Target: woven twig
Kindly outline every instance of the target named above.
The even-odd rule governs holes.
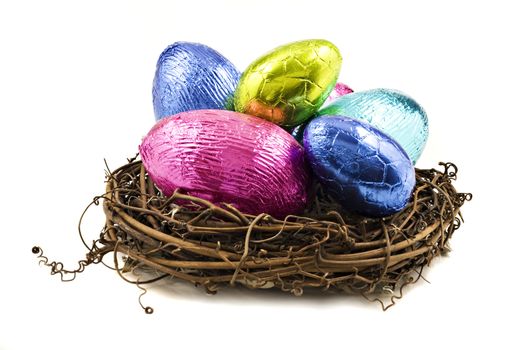
[[[403,287],[418,280],[424,267],[428,265],[435,256],[448,251],[448,243],[453,233],[460,225],[462,218],[459,211],[464,201],[471,199],[471,194],[457,193],[452,184],[457,175],[457,167],[450,163],[441,163],[443,171],[416,169],[417,183],[411,200],[404,210],[389,217],[374,219],[354,215],[343,209],[325,193],[319,184],[313,184],[309,208],[300,216],[288,216],[282,221],[265,214],[251,215],[242,213],[228,204],[215,205],[205,200],[176,192],[169,198],[162,195],[153,184],[140,161],[131,159],[129,163],[107,174],[107,192],[102,196],[95,198],[94,203],[102,199],[107,221],[99,239],[90,246],[86,259],[81,261],[77,270],[66,271],[60,263],[48,262],[38,247],[33,248],[43,263],[51,267],[52,274],[59,273],[63,279],[66,274],[81,272],[87,264],[101,262],[106,253],[114,253],[114,265],[124,279],[124,273],[132,271],[136,274],[152,269],[162,274],[154,280],[169,276],[201,286],[213,294],[223,285],[242,285],[252,288],[277,288],[300,296],[307,287],[356,293],[381,302],[384,309],[390,307],[402,294]],[[118,267],[117,252],[125,256],[126,266]],[[386,306],[377,295],[390,294],[390,303]],[[154,309],[144,308],[148,313]]]

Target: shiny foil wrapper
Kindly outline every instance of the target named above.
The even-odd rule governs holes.
[[[232,63],[214,49],[202,44],[186,42],[176,42],[165,49],[159,57],[153,83],[152,95],[156,120],[182,112],[201,109],[233,109],[233,95],[240,77],[240,73]]]
[[[243,212],[253,214],[266,213],[278,218],[282,218],[289,214],[300,214],[306,205],[309,179],[303,148],[287,132],[276,125],[260,118],[230,111],[212,110],[199,110],[180,113],[159,121],[144,138],[139,148],[144,165],[152,180],[165,196],[169,196],[176,190],[219,204],[223,202],[231,204]]]
[[[312,120],[306,127],[303,138],[306,155],[314,173],[326,187],[329,193],[348,209],[359,214],[372,217],[380,217],[390,215],[404,208],[408,202],[415,185],[415,172],[411,161],[399,144],[387,135],[366,122],[339,116],[323,116]]]
[[[366,121],[390,136],[400,144],[415,164],[423,151],[428,138],[428,119],[425,111],[416,101],[407,95],[399,91],[387,89],[372,89],[374,90],[361,91],[339,97],[319,111],[317,115],[338,115],[345,116]]]
[[[309,122],[310,121],[307,121],[295,127],[290,130],[290,134],[301,144],[303,144],[303,137],[304,131]]]
[[[337,82],[332,91],[329,95],[325,103],[331,102],[336,99],[344,95],[346,95],[354,92],[354,90],[347,85],[343,83],[339,82]]]
[[[342,59],[338,49],[331,43],[325,40],[305,40],[278,47],[250,64],[241,77],[234,96],[234,102],[236,111],[258,116],[285,127],[290,127],[300,124],[312,116],[322,105],[329,95],[335,85],[340,69]]]
[[[334,88],[325,102],[325,106],[341,96],[349,94],[355,92],[349,86],[343,83],[337,82]],[[308,120],[301,124],[289,129],[289,132],[301,145],[303,141],[303,134],[306,127],[310,120]]]

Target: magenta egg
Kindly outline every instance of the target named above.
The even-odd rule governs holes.
[[[159,121],[144,138],[139,148],[140,154],[145,167],[152,180],[165,196],[169,196],[176,190],[219,204],[224,202],[231,204],[241,211],[252,214],[266,213],[278,218],[282,218],[289,214],[299,214],[306,206],[309,177],[303,147],[289,134],[277,125],[260,118],[240,113],[223,110],[197,110],[177,114]]]
[[[346,95],[354,92],[354,90],[347,85],[343,83],[339,82],[337,82],[335,86],[329,95],[325,103],[326,104],[344,95]]]

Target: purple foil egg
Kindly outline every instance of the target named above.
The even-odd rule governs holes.
[[[145,167],[152,180],[165,196],[169,196],[176,190],[219,204],[223,202],[231,204],[243,212],[253,214],[266,213],[278,218],[282,218],[289,214],[300,214],[306,205],[309,176],[302,146],[288,133],[275,124],[260,118],[240,113],[223,110],[197,110],[177,114],[160,120],[143,139],[139,149]]]

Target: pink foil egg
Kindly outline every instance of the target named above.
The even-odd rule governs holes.
[[[337,82],[333,90],[332,90],[325,103],[326,104],[344,95],[349,94],[354,92],[354,90],[347,85],[343,83],[339,82]]]
[[[282,218],[289,214],[299,214],[306,206],[309,175],[302,146],[289,134],[278,126],[261,118],[225,110],[197,110],[177,114],[163,119],[156,124],[144,138],[139,148],[140,154],[147,171],[152,180],[165,196],[170,196],[175,190],[219,204],[223,202],[231,204],[241,211],[252,214],[266,213],[278,218]]]

